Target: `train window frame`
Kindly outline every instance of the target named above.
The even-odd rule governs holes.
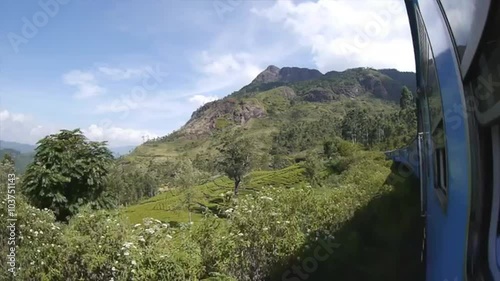
[[[420,66],[422,70],[422,78],[424,78],[423,93],[424,105],[427,109],[426,111],[429,124],[428,132],[431,142],[429,156],[427,159],[432,169],[433,183],[433,188],[442,208],[443,212],[446,213],[449,193],[448,185],[449,179],[448,151],[446,143],[446,136],[445,132],[442,94],[438,72],[435,63],[435,58],[429,36],[420,11],[416,10],[417,25],[419,42],[419,46],[425,46],[426,50],[421,50],[425,55],[420,58]],[[437,96],[432,98],[438,101],[439,109],[438,121],[433,115],[431,104],[431,93]],[[439,138],[441,136],[442,143],[439,144],[434,140]]]
[[[431,44],[429,44],[428,59],[428,86],[425,94],[429,103],[430,127],[430,132],[433,145],[432,146],[432,158],[434,169],[434,180],[433,184],[435,193],[445,213],[447,209],[449,189],[448,188],[448,177],[449,173],[448,156],[446,144],[446,136],[444,122],[443,104],[438,72],[435,63],[435,57]],[[431,101],[436,99],[439,111],[437,115],[433,115]],[[437,108],[433,105],[435,110]],[[437,95],[433,97],[432,95]]]
[[[499,221],[500,213],[500,173],[493,173],[493,178],[492,187],[493,191],[491,212],[489,233],[488,234],[488,262],[489,268],[495,280],[500,280],[500,249],[498,244],[500,243]],[[491,127],[491,131],[493,162],[493,171],[497,171],[500,170],[500,125],[495,125]]]

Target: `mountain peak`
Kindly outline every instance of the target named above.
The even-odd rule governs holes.
[[[266,69],[257,76],[251,83],[260,83],[283,82],[295,82],[307,80],[316,79],[323,75],[319,70],[313,69],[294,67],[285,67],[281,68],[281,69],[274,65],[269,65]]]
[[[279,80],[279,76],[280,68],[277,67],[273,65],[269,65],[266,69],[257,76],[252,82],[253,83],[264,83],[275,82]]]

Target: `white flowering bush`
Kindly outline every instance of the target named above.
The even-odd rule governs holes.
[[[312,250],[326,240],[341,246],[338,254],[332,255],[339,260],[346,258],[356,261],[360,252],[360,237],[373,235],[399,242],[397,228],[393,228],[390,235],[386,235],[385,225],[376,225],[378,214],[391,215],[384,204],[377,205],[377,212],[362,216],[353,226],[349,226],[355,216],[377,198],[394,192],[394,187],[384,184],[390,171],[385,161],[377,155],[366,153],[364,158],[354,154],[348,169],[338,176],[339,186],[324,188],[313,188],[307,185],[287,189],[270,186],[235,198],[229,194],[220,193],[226,207],[223,218],[208,214],[199,222],[182,224],[175,228],[167,223],[154,219],[144,219],[141,223],[131,224],[119,211],[95,211],[85,207],[67,223],[56,223],[54,214],[48,210],[40,210],[30,206],[20,197],[17,202],[18,220],[18,236],[17,264],[19,280],[207,280],[217,281],[252,280],[273,280],[281,276],[283,269],[311,256]],[[6,224],[6,204],[2,201],[0,223]],[[2,227],[0,234],[6,238],[7,230]],[[4,188],[0,195],[5,198]],[[3,242],[1,249],[7,251]],[[404,224],[399,222],[391,227]],[[396,200],[404,202],[401,197]],[[404,227],[409,227],[410,221]]]

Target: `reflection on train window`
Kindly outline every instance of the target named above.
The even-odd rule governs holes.
[[[471,27],[474,20],[474,15],[476,8],[480,1],[476,0],[440,0],[445,14],[445,16],[448,22],[454,38],[459,56],[460,60],[463,55],[468,42],[467,43],[467,39],[471,36],[470,32]]]
[[[420,74],[422,78],[420,86],[423,92],[422,107],[423,105],[423,130],[430,135],[432,141],[431,148],[432,153],[429,157],[429,169],[433,169],[433,177],[435,180],[434,184],[437,195],[443,207],[446,206],[448,190],[447,189],[447,158],[446,141],[444,128],[442,99],[433,51],[430,45],[428,35],[424,24],[419,13],[417,13],[417,21],[419,37],[419,45],[421,46],[420,67]]]
[[[431,128],[431,132],[434,150],[434,163],[435,187],[438,193],[438,197],[443,205],[446,205],[447,185],[447,162],[445,144],[445,137],[443,117],[443,113],[441,93],[435,64],[435,60],[431,49],[429,46],[428,75],[428,86],[426,92],[428,99],[430,115]]]
[[[477,113],[480,123],[484,124],[489,123],[500,117],[500,34],[497,29],[485,29],[484,38],[483,42],[479,47],[477,54],[477,59],[472,63],[470,80],[476,101],[477,107]],[[492,17],[496,21],[492,26],[500,26],[500,17]]]

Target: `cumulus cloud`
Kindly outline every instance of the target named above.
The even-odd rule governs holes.
[[[195,95],[191,97],[190,96],[189,101],[199,106],[201,106],[207,103],[219,99],[215,96],[209,96],[199,95]]]
[[[35,119],[28,115],[21,113],[17,113],[6,110],[0,110],[0,139],[9,141],[13,141],[32,144],[36,143],[40,139],[47,135],[57,131],[56,129],[50,126],[42,126],[36,123]]]
[[[273,23],[281,25],[296,38],[297,43],[309,48],[316,66],[322,71],[341,70],[358,66],[367,66],[379,68],[397,68],[401,70],[414,70],[414,57],[408,20],[403,1],[394,0],[378,1],[342,1],[320,0],[316,2],[309,2],[295,3],[290,0],[282,0],[267,8],[253,8],[252,13]]]
[[[141,130],[126,128],[124,128],[113,126],[91,124],[88,128],[82,130],[86,137],[92,140],[99,141],[108,141],[112,146],[121,145],[137,145],[143,142],[144,139],[158,137],[158,135],[154,133],[147,130]]]
[[[263,69],[257,54],[253,55],[244,52],[228,53],[220,53],[205,50],[200,52],[193,62],[195,70],[201,75],[196,84],[196,90],[189,91],[195,95],[202,95],[217,91],[233,91],[251,82]],[[230,92],[223,92],[224,96]]]
[[[5,122],[9,121],[18,123],[22,123],[28,120],[28,118],[26,115],[19,113],[13,113],[6,110],[2,110],[1,112],[0,110],[0,121],[5,121]]]
[[[99,95],[107,91],[102,87],[97,84],[97,81],[93,73],[89,72],[85,72],[80,70],[73,70],[63,75],[63,81],[69,85],[74,86],[79,90],[73,95],[77,98],[87,98]]]

